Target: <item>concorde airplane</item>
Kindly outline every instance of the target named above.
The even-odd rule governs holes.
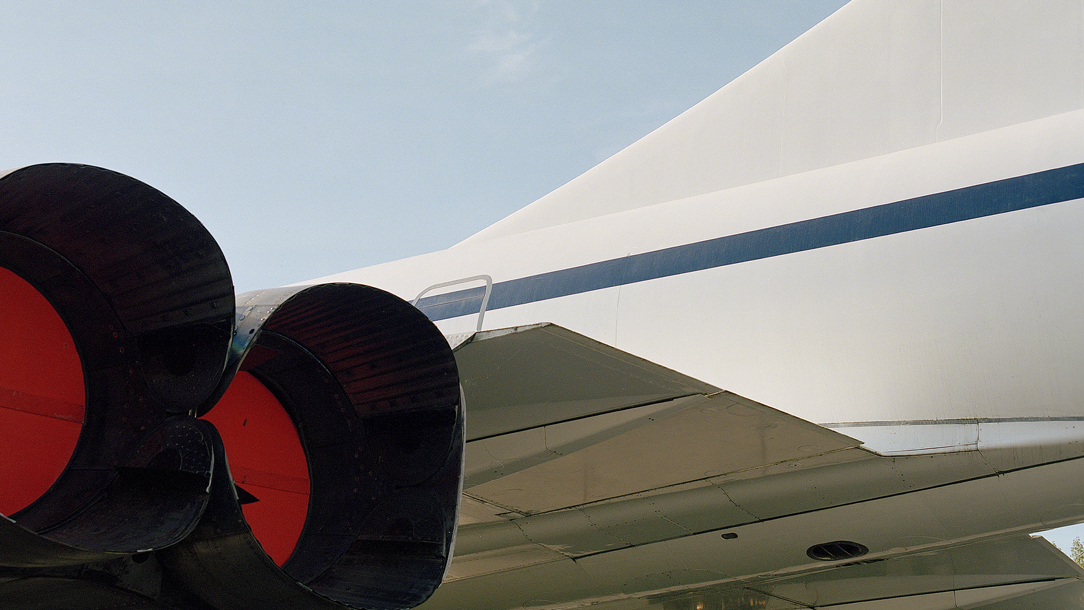
[[[1034,532],[1084,521],[1084,6],[1080,1],[856,0],[700,104],[558,190],[446,251],[236,298],[222,253],[201,224],[167,196],[131,178],[87,165],[49,164],[16,169],[0,179],[0,514],[0,608],[335,609],[339,608],[683,610],[836,608],[842,610],[1084,608],[1084,571]]]

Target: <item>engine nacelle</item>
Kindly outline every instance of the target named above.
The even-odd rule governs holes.
[[[439,584],[451,557],[462,477],[463,410],[455,362],[447,342],[423,314],[392,294],[352,283],[264,290],[234,298],[230,273],[218,245],[197,220],[165,195],[124,175],[88,166],[51,164],[15,170],[0,178],[0,353],[0,511],[13,519],[0,519],[0,568],[33,575],[33,570],[108,561],[153,551],[162,568],[163,590],[182,591],[214,606],[252,608],[272,606],[401,608],[421,604]]]
[[[206,416],[221,431],[237,487],[253,502],[242,505],[253,534],[239,517],[232,487],[212,491],[211,519],[205,519],[188,538],[167,553],[169,566],[216,606],[256,608],[282,604],[303,606],[311,594],[292,587],[266,568],[267,553],[254,552],[253,535],[290,576],[320,594],[349,605],[371,608],[408,608],[423,602],[441,581],[451,555],[462,477],[463,417],[456,365],[446,341],[419,310],[387,292],[355,284],[323,284],[309,287],[274,289],[239,296],[238,323],[230,363],[239,376]],[[306,513],[298,512],[297,494],[305,486],[291,469],[290,448],[307,461],[310,478]],[[279,430],[250,430],[246,422],[275,411],[288,413],[289,418]],[[282,469],[274,474],[259,466],[273,457],[259,454],[269,449],[280,454]],[[248,377],[246,395],[233,395],[234,385]],[[253,436],[284,439],[274,446],[260,445]],[[237,566],[244,566],[245,578],[237,580]],[[285,438],[296,429],[297,444]]]

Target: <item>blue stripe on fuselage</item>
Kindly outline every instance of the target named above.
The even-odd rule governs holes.
[[[493,284],[487,311],[650,280],[948,224],[1071,200],[1084,198],[1084,163],[1065,167],[846,212],[569,268]],[[485,288],[479,287],[421,299],[417,304],[433,321],[478,313]]]

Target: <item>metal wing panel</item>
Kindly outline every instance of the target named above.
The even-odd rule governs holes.
[[[1079,579],[1063,579],[1048,583],[1044,586],[1040,584],[1021,594],[1011,595],[975,605],[963,605],[969,602],[967,596],[963,594],[957,594],[962,608],[988,610],[1044,610],[1076,608],[1084,608],[1084,583]],[[1027,585],[1018,585],[1020,589]]]
[[[524,515],[540,513],[604,501],[630,495],[859,446],[858,441],[730,393],[723,392],[693,401],[675,414],[645,423],[614,437],[465,490],[470,496]]]
[[[713,610],[729,608],[752,608],[787,610],[829,607],[841,610],[1015,610],[1083,607],[1084,598],[1084,571],[1043,539],[1016,536],[883,559],[820,566],[794,574],[741,579],[718,571],[679,568],[679,559],[667,573],[638,574],[636,564],[628,564],[627,578],[609,581],[581,562],[564,560],[446,583],[423,608],[428,609],[462,607],[490,608],[591,606],[592,610]],[[560,579],[560,594],[552,590],[550,599],[542,599],[543,592]]]
[[[520,515],[545,513],[859,446],[859,441],[709,385],[555,325],[545,324],[478,333],[458,346],[455,352],[466,396],[468,437],[466,494],[470,497]]]
[[[891,610],[895,608],[989,608],[1070,607],[1081,591],[1082,571],[1044,541],[1016,537],[938,548],[932,539],[902,545],[910,554],[879,553],[873,560],[825,564],[794,559],[785,574],[772,570],[780,542],[801,549],[827,535],[819,509],[879,498],[892,504],[871,523],[843,519],[865,533],[879,531],[878,523],[924,516],[931,508],[906,492],[994,474],[974,452],[903,458],[884,458],[860,449],[860,441],[681,375],[553,325],[539,325],[477,334],[458,342],[457,358],[469,362],[464,377],[468,407],[486,434],[475,427],[467,451],[467,479],[457,555],[445,583],[426,607],[570,607],[587,604],[602,610],[756,607],[780,609],[830,606],[858,610]],[[754,558],[740,551],[751,543],[760,549]],[[727,531],[740,532],[741,540],[727,540]],[[787,514],[798,518],[794,523],[776,521]]]
[[[716,392],[717,388],[552,324],[539,324],[477,333],[466,339],[454,338],[456,359],[467,400],[468,441],[480,439],[642,405],[655,404],[681,397]]]
[[[886,607],[911,608],[920,596],[926,596],[927,601],[944,592],[953,592],[954,603],[950,607],[986,608],[986,604],[997,603],[1042,591],[1055,583],[1070,584],[1084,576],[1084,571],[1043,539],[1020,536],[877,560],[832,566],[829,570],[782,578],[769,578],[747,582],[747,588],[771,597],[798,603],[800,607],[836,606],[861,608],[881,606],[873,603],[892,599],[903,605]]]

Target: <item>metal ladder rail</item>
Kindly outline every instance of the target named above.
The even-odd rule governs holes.
[[[436,284],[430,286],[421,291],[410,303],[416,307],[418,303],[425,294],[433,290],[470,282],[479,281],[484,281],[486,286],[484,294],[480,308],[478,312],[478,321],[476,327],[476,331],[481,331],[483,324],[484,315],[486,311],[491,293],[493,284],[492,276],[487,275],[478,275]]]

